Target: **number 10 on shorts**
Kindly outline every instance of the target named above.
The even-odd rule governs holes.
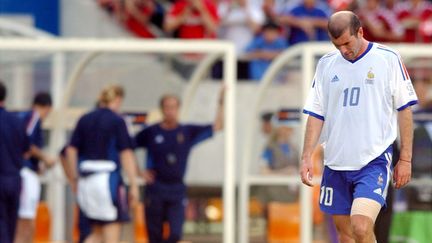
[[[329,187],[322,186],[321,188],[320,197],[320,204],[324,204],[326,206],[332,206],[333,198],[333,188]]]

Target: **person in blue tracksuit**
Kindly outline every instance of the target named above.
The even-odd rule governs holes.
[[[24,160],[24,166],[21,171],[22,183],[21,197],[20,195],[19,217],[16,230],[15,243],[24,243],[31,242],[33,237],[35,227],[34,222],[36,215],[37,207],[39,203],[41,190],[41,185],[38,174],[45,168],[49,168],[53,166],[56,160],[46,155],[42,150],[43,145],[42,122],[50,113],[52,105],[52,100],[50,94],[43,92],[41,92],[36,94],[33,100],[32,109],[29,111],[18,113],[19,117],[23,120],[26,127],[26,132],[30,139],[31,145],[31,158]]]
[[[173,95],[164,95],[160,101],[160,106],[163,116],[162,122],[150,126],[144,129],[136,135],[135,141],[137,148],[142,147],[146,149],[147,153],[147,158],[146,169],[142,174],[147,184],[145,190],[145,210],[147,230],[149,237],[149,243],[175,243],[182,239],[182,228],[185,218],[184,213],[186,198],[186,187],[184,183],[184,177],[187,165],[188,156],[193,146],[206,139],[211,137],[215,131],[220,131],[223,127],[223,102],[222,98],[223,92],[221,92],[219,107],[214,124],[201,125],[185,124],[178,123],[178,114],[180,106],[180,102],[179,98]],[[168,239],[162,239],[162,230],[164,222],[168,222],[170,229],[170,233]]]
[[[76,188],[79,207],[91,223],[91,233],[84,242],[93,242],[116,243],[120,242],[121,223],[129,220],[128,209],[128,202],[125,187],[121,175],[122,168],[127,174],[129,185],[129,204],[133,207],[138,197],[138,187],[136,181],[136,163],[132,148],[132,140],[129,136],[125,122],[122,117],[118,114],[123,100],[124,94],[123,88],[116,85],[105,87],[99,98],[99,107],[80,118],[73,133],[69,146],[66,153],[69,166],[67,175],[72,187]],[[77,173],[79,177],[77,182]]]
[[[0,80],[0,242],[5,243],[10,243],[14,242],[15,229],[18,216],[19,196],[20,198],[21,183],[20,170],[21,170],[25,153],[29,151],[30,147],[30,142],[25,130],[25,125],[21,120],[11,113],[5,110],[4,105],[6,94],[6,87]]]

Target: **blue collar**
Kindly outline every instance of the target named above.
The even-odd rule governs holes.
[[[354,60],[348,60],[344,58],[346,60],[352,63],[354,63],[361,59],[363,57],[370,51],[373,46],[373,43],[371,42],[369,42],[367,49],[358,57]]]

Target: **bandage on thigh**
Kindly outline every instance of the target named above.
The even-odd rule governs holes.
[[[351,216],[354,215],[362,215],[371,218],[374,223],[379,213],[381,208],[381,204],[374,200],[367,198],[355,198],[353,202],[351,212]]]

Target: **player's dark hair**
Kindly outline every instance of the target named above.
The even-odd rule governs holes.
[[[262,27],[262,31],[269,30],[273,30],[280,31],[281,29],[281,28],[276,22],[272,21],[267,21]]]
[[[264,122],[270,122],[273,116],[273,113],[271,112],[265,112],[261,114],[261,121]]]
[[[7,90],[5,86],[1,80],[0,81],[0,102],[3,102],[5,99],[7,94]]]
[[[33,105],[44,106],[52,106],[52,99],[50,94],[46,92],[40,92],[36,94],[33,100]]]
[[[346,30],[349,27],[350,35],[354,35],[356,38],[361,25],[361,23],[357,15],[351,12],[345,11],[350,14],[350,18],[349,21],[339,21],[333,20],[331,17],[328,23],[328,31],[331,37],[335,38],[336,39],[340,37]]]
[[[159,107],[162,109],[164,105],[166,100],[172,98],[176,100],[179,107],[181,106],[181,101],[179,97],[173,94],[166,94],[162,96],[159,101]]]

